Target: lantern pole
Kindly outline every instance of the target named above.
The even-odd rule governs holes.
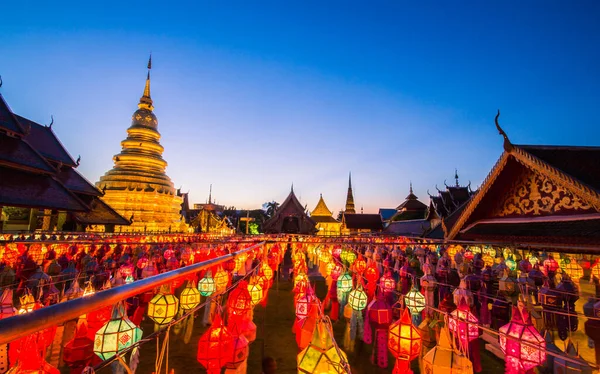
[[[78,317],[91,311],[115,304],[120,301],[153,289],[165,283],[173,281],[181,277],[188,276],[206,268],[220,264],[234,258],[239,254],[248,252],[263,246],[265,242],[264,241],[234,253],[228,254],[164,273],[117,287],[101,291],[91,295],[52,305],[27,313],[0,320],[0,345],[5,344],[44,329],[49,328]]]

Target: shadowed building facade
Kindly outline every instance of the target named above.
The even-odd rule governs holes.
[[[138,110],[133,113],[131,126],[127,130],[128,137],[121,142],[122,152],[113,157],[114,167],[101,177],[96,186],[105,192],[104,200],[118,212],[128,218],[132,218],[131,226],[122,230],[129,231],[187,231],[187,226],[181,215],[182,197],[178,195],[173,183],[165,172],[168,163],[162,158],[163,148],[159,141],[158,122],[153,110],[153,102],[150,95],[150,73],[149,70],[143,94],[138,105]],[[147,69],[151,68],[150,60]]]

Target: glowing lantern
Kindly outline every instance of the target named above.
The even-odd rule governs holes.
[[[310,306],[315,298],[312,288],[309,287],[306,292],[302,294],[297,298],[295,308],[296,318],[301,319],[306,318],[310,310]]]
[[[200,302],[200,293],[193,283],[194,282],[188,281],[187,285],[182,291],[180,295],[180,303],[181,309],[185,310],[189,310],[195,308]]]
[[[579,283],[579,281],[583,276],[584,274],[583,267],[577,263],[574,259],[568,259],[564,261],[564,265],[563,270],[575,283]]]
[[[348,297],[348,304],[356,311],[362,311],[367,305],[367,296],[363,289],[361,284],[357,288],[351,291]]]
[[[466,301],[462,299],[457,309],[452,312],[448,322],[448,327],[453,334],[458,337],[464,346],[470,341],[477,339],[479,335],[478,320],[476,316],[470,311]]]
[[[308,284],[309,280],[307,274],[303,272],[301,272],[297,274],[294,279],[294,284],[295,288],[298,284]]]
[[[505,355],[507,373],[518,373],[530,370],[544,362],[546,358],[545,350],[546,342],[531,323],[529,316],[520,311],[519,308],[513,308],[513,314],[511,322],[499,328],[500,336],[500,346]]]
[[[347,359],[345,353],[334,345],[330,333],[332,327],[327,328],[324,321],[319,321],[314,331],[312,340],[307,347],[300,352],[297,357],[297,363],[298,373],[306,374],[321,373],[341,374],[349,372],[345,368],[347,365]]]
[[[505,261],[506,266],[510,269],[508,270],[515,271],[517,266],[517,265],[511,254],[511,256]]]
[[[273,279],[274,274],[272,269],[268,264],[268,263],[263,261],[261,268],[261,270],[264,275],[269,281]]]
[[[251,297],[252,306],[256,306],[259,302],[260,303],[263,298],[264,294],[262,287],[254,280],[249,283],[247,287],[248,287],[248,291]]]
[[[470,262],[472,261],[474,257],[474,253],[469,249],[467,249],[464,254],[463,256],[466,261]]]
[[[408,372],[409,362],[418,357],[421,351],[421,336],[419,330],[413,326],[410,314],[408,308],[405,308],[400,319],[389,326],[388,335],[388,347],[393,356],[397,359],[395,369],[394,367],[395,372],[401,373]]]
[[[355,252],[351,250],[349,250],[346,255],[346,262],[350,265],[352,265],[355,261],[357,258],[357,256]]]
[[[233,337],[227,328],[223,324],[221,316],[217,314],[212,325],[199,339],[197,358],[198,362],[206,369],[208,374],[219,374],[222,367],[226,365],[233,356]]]
[[[559,266],[558,262],[555,260],[554,259],[552,255],[549,255],[547,259],[543,262],[543,264],[545,268],[548,273],[554,273],[558,270]]]
[[[35,301],[34,296],[28,293],[21,297],[20,298],[20,309],[18,310],[18,314],[24,314],[30,312],[34,309],[35,303]]]
[[[406,307],[408,308],[411,314],[415,315],[421,313],[425,308],[426,304],[425,300],[425,296],[418,290],[416,288],[412,288],[404,297]]]
[[[540,262],[539,258],[534,254],[531,254],[528,258],[528,260],[532,266],[534,266]]]
[[[355,261],[354,262],[353,267],[355,272],[356,272],[359,274],[363,274],[367,267],[367,263],[366,262],[363,258],[362,255],[359,255],[357,260]]]
[[[232,351],[231,355],[227,360],[226,369],[236,369],[242,365],[244,361],[248,358],[249,352],[249,342],[247,338],[239,331],[239,327],[237,323],[232,323],[234,324],[228,326],[228,329],[233,333],[232,346]]]
[[[0,319],[7,318],[17,314],[17,310],[13,307],[13,291],[9,288],[5,288],[0,298]]]
[[[216,288],[215,282],[211,275],[210,270],[199,282],[197,287],[201,295],[206,297],[210,296],[215,292]]]
[[[251,310],[252,306],[252,299],[248,289],[248,285],[246,281],[241,281],[235,289],[229,293],[227,301],[228,312],[230,316],[239,317],[243,317]]]
[[[92,360],[94,356],[94,340],[88,337],[88,330],[86,321],[82,319],[78,322],[74,338],[65,344],[63,351],[63,360],[70,368],[82,368],[88,365]]]
[[[87,282],[87,283],[82,296],[84,297],[92,295],[96,292],[95,291],[92,285],[91,281],[89,282]]]
[[[174,318],[178,311],[179,305],[179,300],[174,295],[170,293],[170,286],[166,285],[163,285],[159,293],[155,295],[149,303],[147,315],[158,324],[164,324],[170,322]]]
[[[338,278],[337,283],[337,288],[339,292],[341,292],[346,293],[351,291],[353,286],[353,282],[352,278],[349,274],[345,273]]]
[[[215,287],[215,292],[220,293],[224,292],[226,290],[230,280],[229,273],[224,270],[223,268],[219,268],[216,273],[214,277]]]
[[[107,360],[122,350],[127,348],[139,341],[142,336],[142,330],[127,318],[122,301],[113,308],[111,319],[96,332],[94,344],[94,352],[103,360]]]
[[[600,260],[599,258],[591,268],[591,276],[599,280],[600,280]]]
[[[396,283],[389,271],[387,273],[382,276],[379,283],[383,292],[388,293],[395,291]]]
[[[487,253],[482,256],[483,263],[484,261],[485,266],[489,266],[490,267],[494,265],[494,257],[493,257],[489,254]]]
[[[448,337],[448,330],[444,327],[440,334],[440,339],[438,345],[436,346],[423,357],[423,373],[473,374],[473,366],[470,360],[463,354],[459,351],[453,348]]]

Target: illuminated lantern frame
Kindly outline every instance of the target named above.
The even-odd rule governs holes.
[[[167,284],[161,287],[160,292],[154,296],[148,305],[148,310],[147,314],[152,320],[158,324],[165,324],[171,321],[176,315],[179,309],[179,300],[172,294],[170,294],[170,288]]]
[[[345,353],[333,344],[332,339],[324,321],[319,321],[314,331],[312,340],[307,347],[300,352],[297,357],[297,365],[298,373],[303,374],[323,373],[338,374],[348,373],[345,367],[347,360]]]
[[[189,310],[195,308],[200,302],[201,295],[200,293],[192,281],[188,281],[186,287],[182,291],[180,295],[180,305],[181,309],[185,310]]]
[[[545,351],[546,343],[544,339],[530,322],[528,316],[524,316],[518,308],[513,308],[513,316],[511,322],[499,328],[500,336],[500,347],[506,356],[507,372],[517,372],[530,370],[546,361],[546,355]],[[529,343],[526,345],[521,343]]]
[[[359,285],[358,287],[350,292],[348,298],[348,303],[354,311],[361,311],[366,308],[368,300],[366,294],[363,290],[362,285]]]
[[[346,293],[351,291],[353,286],[353,282],[352,277],[347,273],[345,273],[340,276],[339,277],[337,281],[337,288],[339,292],[341,292]]]
[[[201,295],[207,297],[212,295],[216,290],[216,285],[214,280],[211,275],[210,271],[206,273],[206,274],[199,282],[197,287]]]
[[[421,313],[425,309],[426,305],[425,297],[420,291],[413,287],[404,297],[406,307],[410,310],[411,314],[415,315]]]
[[[253,307],[259,304],[262,300],[264,296],[264,292],[263,289],[259,283],[258,284],[254,278],[248,285],[248,291],[251,297],[251,302]]]
[[[217,314],[211,327],[200,337],[198,345],[197,359],[200,364],[207,369],[208,374],[215,374],[220,373],[222,367],[226,365],[233,356],[233,336],[223,324],[221,316]]]
[[[405,308],[400,319],[390,325],[388,332],[388,347],[390,351],[397,360],[395,370],[399,373],[408,371],[409,362],[420,355],[422,342],[419,330],[412,324],[412,320],[408,308]]]
[[[131,346],[140,340],[142,336],[142,330],[132,322],[127,317],[123,303],[119,302],[113,309],[112,316],[110,320],[95,333],[94,352],[103,360],[109,359],[122,350]]]

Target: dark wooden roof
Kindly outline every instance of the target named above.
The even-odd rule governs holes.
[[[28,207],[74,211],[84,211],[89,209],[79,198],[69,191],[66,187],[49,175],[37,174],[15,169],[0,166],[0,205]]]
[[[127,225],[131,223],[98,197],[93,196],[89,196],[85,199],[89,201],[88,205],[91,209],[89,211],[81,212],[74,212],[73,215],[77,221],[83,224],[104,224]]]
[[[392,235],[413,236],[421,236],[425,232],[430,229],[430,222],[424,219],[417,219],[413,220],[407,220],[392,222],[385,228],[384,233]]]
[[[419,211],[423,211],[427,209],[427,205],[426,205],[420,201],[415,199],[411,199],[413,200],[406,200],[395,209],[400,210],[404,209],[407,210]]]
[[[86,194],[96,196],[102,195],[100,191],[86,179],[74,169],[70,167],[63,167],[57,175],[57,179],[62,183],[70,190],[77,193]]]
[[[343,221],[347,229],[354,230],[360,230],[383,231],[383,223],[380,214],[348,214],[344,213],[343,217]]]
[[[564,173],[579,180],[595,190],[600,192],[600,147],[579,147],[557,146],[542,146],[518,145],[516,146],[560,170]]]
[[[18,121],[8,106],[2,95],[0,93],[0,128],[6,131],[23,135],[25,134],[25,130]]]
[[[317,222],[307,215],[304,208],[299,201],[292,190],[288,196],[279,207],[271,218],[264,222],[263,227],[263,231],[266,233],[281,233],[283,232],[299,234],[313,234],[317,231],[315,227]],[[289,230],[293,228],[293,232]]]
[[[46,158],[52,161],[59,162],[76,168],[76,163],[64,147],[51,128],[37,123],[21,116],[15,115],[21,124],[26,128],[30,126],[30,132],[25,138],[36,150]]]
[[[57,171],[26,141],[16,137],[12,137],[5,134],[0,134],[0,165],[47,174],[53,174]]]

